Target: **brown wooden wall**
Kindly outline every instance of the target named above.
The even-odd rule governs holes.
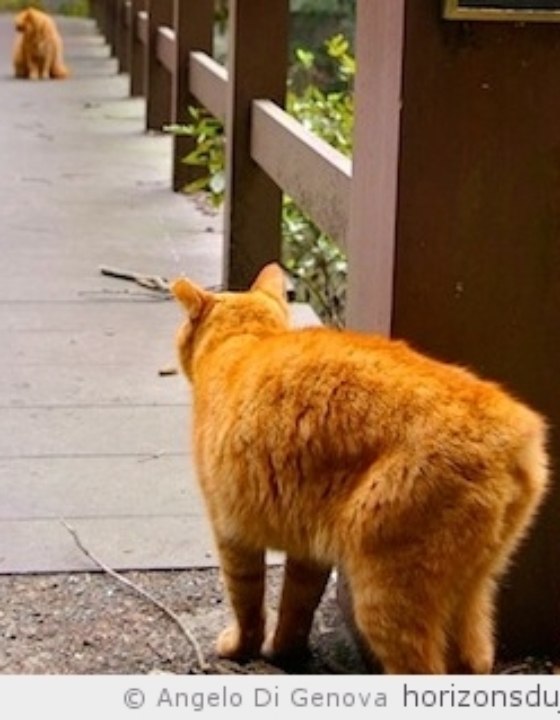
[[[392,334],[411,339],[414,345],[445,360],[459,361],[501,381],[548,416],[552,426],[552,453],[556,467],[560,461],[560,24],[469,23],[442,21],[440,0],[406,0],[395,271]],[[500,611],[500,623],[507,628],[508,643],[501,653],[560,653],[560,486],[557,482],[545,509],[510,574]]]

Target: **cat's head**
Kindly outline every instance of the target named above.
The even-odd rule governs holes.
[[[225,340],[237,335],[249,334],[258,336],[285,331],[289,324],[289,311],[286,294],[284,273],[278,264],[272,263],[263,268],[248,291],[215,293],[202,288],[191,281],[181,277],[170,284],[171,292],[186,312],[186,317],[176,334],[176,342],[183,371],[192,380],[193,356],[197,351],[208,352]]]
[[[14,22],[16,31],[24,33],[28,27],[32,24],[33,20],[32,15],[31,8],[27,8],[19,12],[16,16]]]
[[[14,21],[16,31],[23,33],[32,33],[40,23],[43,17],[43,13],[32,7],[28,7],[17,14]]]

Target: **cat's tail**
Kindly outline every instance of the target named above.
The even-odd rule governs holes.
[[[54,51],[52,59],[52,64],[50,70],[50,77],[53,79],[64,79],[70,77],[70,71],[64,61],[64,47],[62,39],[57,29],[55,29],[54,47]]]
[[[70,71],[68,67],[61,61],[57,60],[52,66],[50,71],[50,75],[52,79],[67,79],[70,75]]]

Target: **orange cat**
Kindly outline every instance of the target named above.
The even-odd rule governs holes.
[[[535,514],[548,484],[544,423],[540,416],[493,384],[483,381],[464,369],[434,361],[410,349],[404,342],[326,328],[290,329],[281,268],[269,264],[246,293],[213,294],[181,278],[173,283],[172,291],[189,316],[177,333],[178,357],[194,391],[194,451],[200,481],[236,622],[218,638],[218,653],[225,657],[243,659],[263,653],[276,658],[304,652],[312,619],[332,566],[342,568],[349,582],[357,626],[387,673],[491,672],[494,660],[493,617],[496,585]],[[266,547],[286,551],[285,580],[276,629],[266,641],[263,602]]]
[[[51,78],[60,79],[68,77],[69,72],[63,61],[63,44],[54,20],[47,14],[35,8],[29,8],[22,11],[16,16],[15,23],[17,34],[13,54],[14,73],[16,77],[32,79],[46,79]]]

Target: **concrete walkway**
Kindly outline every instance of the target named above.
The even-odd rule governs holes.
[[[0,231],[1,256],[0,317],[0,573],[83,570],[92,567],[61,522],[62,517],[74,528],[91,551],[118,570],[215,565],[210,536],[193,474],[187,434],[189,394],[183,377],[160,377],[157,370],[174,362],[173,333],[181,317],[178,307],[134,285],[100,275],[100,264],[171,277],[185,273],[204,285],[221,282],[220,220],[201,213],[190,199],[170,192],[170,137],[148,136],[143,131],[143,100],[128,99],[128,77],[116,75],[116,66],[91,21],[65,19],[60,24],[73,77],[67,81],[39,82],[15,81],[11,71],[12,17],[3,15],[0,19]]]

